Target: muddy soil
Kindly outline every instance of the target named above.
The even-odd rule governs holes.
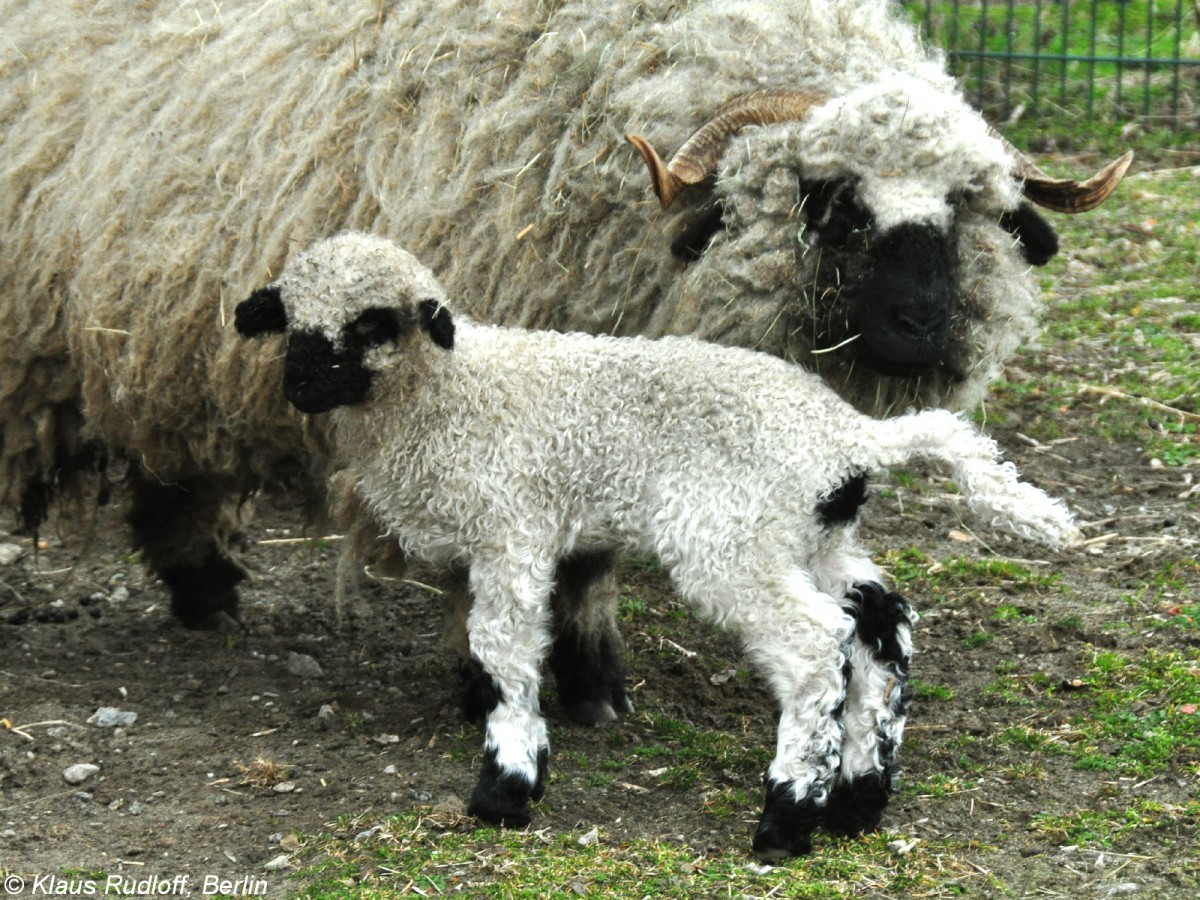
[[[373,584],[340,624],[331,601],[338,543],[299,544],[302,516],[280,499],[267,499],[247,529],[254,577],[243,592],[244,629],[194,633],[172,621],[164,588],[132,558],[118,509],[105,509],[90,529],[61,523],[36,551],[29,535],[0,536],[12,558],[0,566],[0,769],[0,870],[26,883],[17,896],[33,896],[34,879],[99,877],[188,879],[192,891],[224,881],[225,893],[289,895],[296,833],[352,833],[360,820],[468,796],[478,769],[480,730],[463,723],[457,711],[455,668],[440,644],[438,596],[418,586]],[[1087,693],[1068,689],[1094,646],[1132,653],[1197,644],[1197,629],[1151,627],[1174,597],[1144,589],[1169,562],[1195,556],[1200,530],[1193,470],[1155,466],[1135,443],[1110,443],[1087,435],[1099,407],[1082,404],[1064,442],[1033,447],[1016,416],[995,435],[1028,477],[1070,501],[1096,542],[1085,549],[1055,552],[996,534],[963,516],[955,495],[925,482],[876,484],[866,508],[866,539],[876,551],[917,547],[931,558],[1007,556],[1035,572],[1060,575],[1062,589],[1023,591],[985,580],[939,597],[912,597],[923,617],[915,632],[914,677],[950,689],[951,697],[917,696],[902,757],[905,784],[947,783],[946,791],[900,790],[884,826],[911,839],[962,840],[971,863],[995,878],[981,878],[974,895],[987,896],[996,881],[1017,896],[1191,896],[1172,851],[1196,854],[1196,821],[1182,816],[1123,837],[1120,856],[1103,857],[1031,826],[1040,812],[1121,807],[1143,797],[1177,809],[1200,798],[1195,759],[1181,760],[1146,780],[1080,770],[1069,755],[1040,754],[1037,777],[1017,778],[1029,751],[984,739],[1016,724],[1046,730],[1046,706],[999,702],[989,689],[1001,671],[1043,675],[1059,687],[1052,710],[1063,725],[1089,708]],[[655,741],[654,716],[742,734],[747,744],[773,747],[774,704],[729,637],[683,614],[661,573],[636,562],[623,568],[623,592],[645,603],[625,624],[636,713],[593,730],[564,722],[547,685],[554,774],[546,800],[535,809],[533,828],[560,831],[599,825],[612,840],[645,836],[686,841],[700,852],[748,852],[761,788],[748,772],[725,773],[753,802],[732,815],[714,816],[704,802],[713,785],[660,784],[652,774],[656,761],[598,780],[606,757],[623,759],[627,745]],[[999,602],[1016,605],[1041,626],[1006,629],[992,619]],[[137,716],[127,724],[88,724],[103,706]],[[76,785],[63,773],[80,763],[97,767]],[[1027,418],[1049,414],[1033,396]],[[1187,569],[1192,599],[1200,576]]]

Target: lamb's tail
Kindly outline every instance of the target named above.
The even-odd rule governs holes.
[[[959,417],[945,410],[929,410],[882,422],[880,442],[883,446],[880,462],[884,467],[900,465],[917,458],[924,458],[943,463],[951,470],[952,478],[962,491],[971,510],[993,526],[1003,526],[1023,537],[1055,546],[1075,544],[1082,538],[1065,504],[1032,485],[1018,480],[1017,470],[1011,462],[1001,462],[996,444]]]

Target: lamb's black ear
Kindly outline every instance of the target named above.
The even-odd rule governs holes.
[[[1030,264],[1039,266],[1044,265],[1058,252],[1059,246],[1057,237],[1051,225],[1028,203],[1021,203],[1017,210],[1003,213],[999,225],[1015,236],[1021,243],[1023,256]]]
[[[238,304],[235,310],[235,324],[238,332],[244,336],[251,337],[272,333],[283,333],[288,323],[282,302],[279,287],[271,286],[254,291],[249,298]]]
[[[445,350],[452,350],[454,345],[455,327],[450,311],[446,306],[434,299],[426,299],[419,302],[418,307],[419,322],[434,343]]]

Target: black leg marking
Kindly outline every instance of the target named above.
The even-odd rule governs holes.
[[[537,802],[544,794],[544,784],[548,763],[548,751],[543,748],[538,754],[538,775],[535,783],[531,785],[526,779],[516,774],[503,772],[496,761],[496,750],[486,751],[480,775],[468,806],[468,813],[484,822],[505,827],[523,827],[529,824],[530,818],[528,802],[531,798]]]
[[[811,833],[821,821],[825,811],[811,800],[795,801],[788,785],[768,780],[765,806],[753,840],[753,852],[762,863],[775,864],[787,858],[808,854],[811,849]]]
[[[901,594],[887,591],[877,582],[865,582],[853,586],[847,598],[851,603],[850,613],[856,618],[856,638],[870,653],[875,662],[889,678],[881,708],[889,714],[876,727],[876,771],[854,774],[837,782],[832,791],[823,824],[830,833],[850,837],[877,830],[893,787],[899,731],[902,727],[908,704],[909,647],[903,638],[912,622],[911,606]]]
[[[849,523],[855,519],[866,498],[866,488],[867,478],[864,472],[849,477],[820,499],[816,508],[817,517],[823,527],[828,528]]]
[[[886,591],[882,585],[872,582],[855,584],[849,598],[855,603],[850,611],[856,620],[856,634],[864,645],[871,649],[876,659],[894,665],[899,675],[908,675],[909,655],[899,641],[899,627],[911,624],[911,606],[900,593]]]
[[[461,707],[464,717],[470,722],[481,724],[498,704],[502,698],[500,690],[491,676],[486,671],[481,663],[473,657],[459,660],[459,671],[462,683]]]
[[[224,613],[237,621],[239,600],[236,585],[245,578],[244,572],[233,562],[221,554],[214,543],[209,545],[207,553],[198,564],[180,564],[161,569],[158,574],[170,592],[172,614],[187,628],[202,628],[212,626],[214,614]]]
[[[623,643],[615,622],[616,591],[611,576],[614,560],[611,551],[576,554],[561,561],[558,566],[553,604],[556,636],[549,658],[549,664],[555,676],[560,702],[569,719],[580,724],[595,724],[613,719],[632,710],[625,683],[627,673]]]

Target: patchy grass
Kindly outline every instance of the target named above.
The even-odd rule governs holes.
[[[1011,379],[998,385],[988,408],[991,419],[1002,421],[1007,410],[1034,395],[1041,399],[1044,413],[1021,428],[1030,437],[1047,444],[1079,433],[1078,415],[1086,416],[1091,432],[1109,441],[1140,444],[1147,460],[1170,468],[1194,466],[1200,458],[1200,366],[1196,365],[1200,348],[1200,300],[1195,291],[1196,272],[1200,270],[1200,223],[1193,211],[1200,207],[1200,168],[1139,173],[1129,176],[1119,190],[1119,202],[1094,211],[1086,217],[1059,217],[1053,220],[1065,250],[1044,269],[1044,287],[1054,299],[1047,312],[1041,352],[1033,358],[1049,356],[1033,378]]]
[[[852,842],[818,837],[815,855],[776,868],[759,866],[740,853],[712,855],[681,842],[650,840],[612,841],[597,828],[555,835],[542,832],[474,829],[464,822],[440,820],[430,809],[379,821],[380,829],[362,841],[313,836],[304,841],[304,867],[297,876],[308,883],[295,896],[310,898],[458,895],[492,898],[531,898],[592,895],[617,898],[767,896],[818,900],[862,896],[864,892],[894,896],[953,897],[991,884],[987,876],[955,859],[959,847],[884,834]],[[342,824],[345,832],[367,830],[366,821]]]
[[[1081,767],[1145,776],[1170,769],[1200,774],[1200,651],[1192,650],[1149,650],[1135,657],[1108,651],[1094,650],[1083,682],[1087,686],[1089,713],[1076,719],[1073,724],[1081,738],[1072,752]]]
[[[1136,799],[1132,803],[1115,808],[1076,811],[1068,814],[1043,813],[1035,816],[1030,825],[1031,830],[1042,834],[1060,844],[1086,848],[1120,851],[1134,831],[1142,830],[1157,830],[1169,835],[1175,823],[1183,818],[1200,816],[1200,804],[1168,805],[1145,799]],[[1171,844],[1169,837],[1164,837],[1164,844]]]
[[[1023,562],[1002,557],[973,557],[957,554],[937,561],[913,546],[899,550],[890,550],[881,555],[878,562],[899,588],[925,598],[943,596],[950,592],[970,587],[1002,591],[1011,595],[1038,594],[1065,590],[1057,573],[1035,571]],[[1034,621],[1011,603],[999,603],[992,616],[997,621]]]

